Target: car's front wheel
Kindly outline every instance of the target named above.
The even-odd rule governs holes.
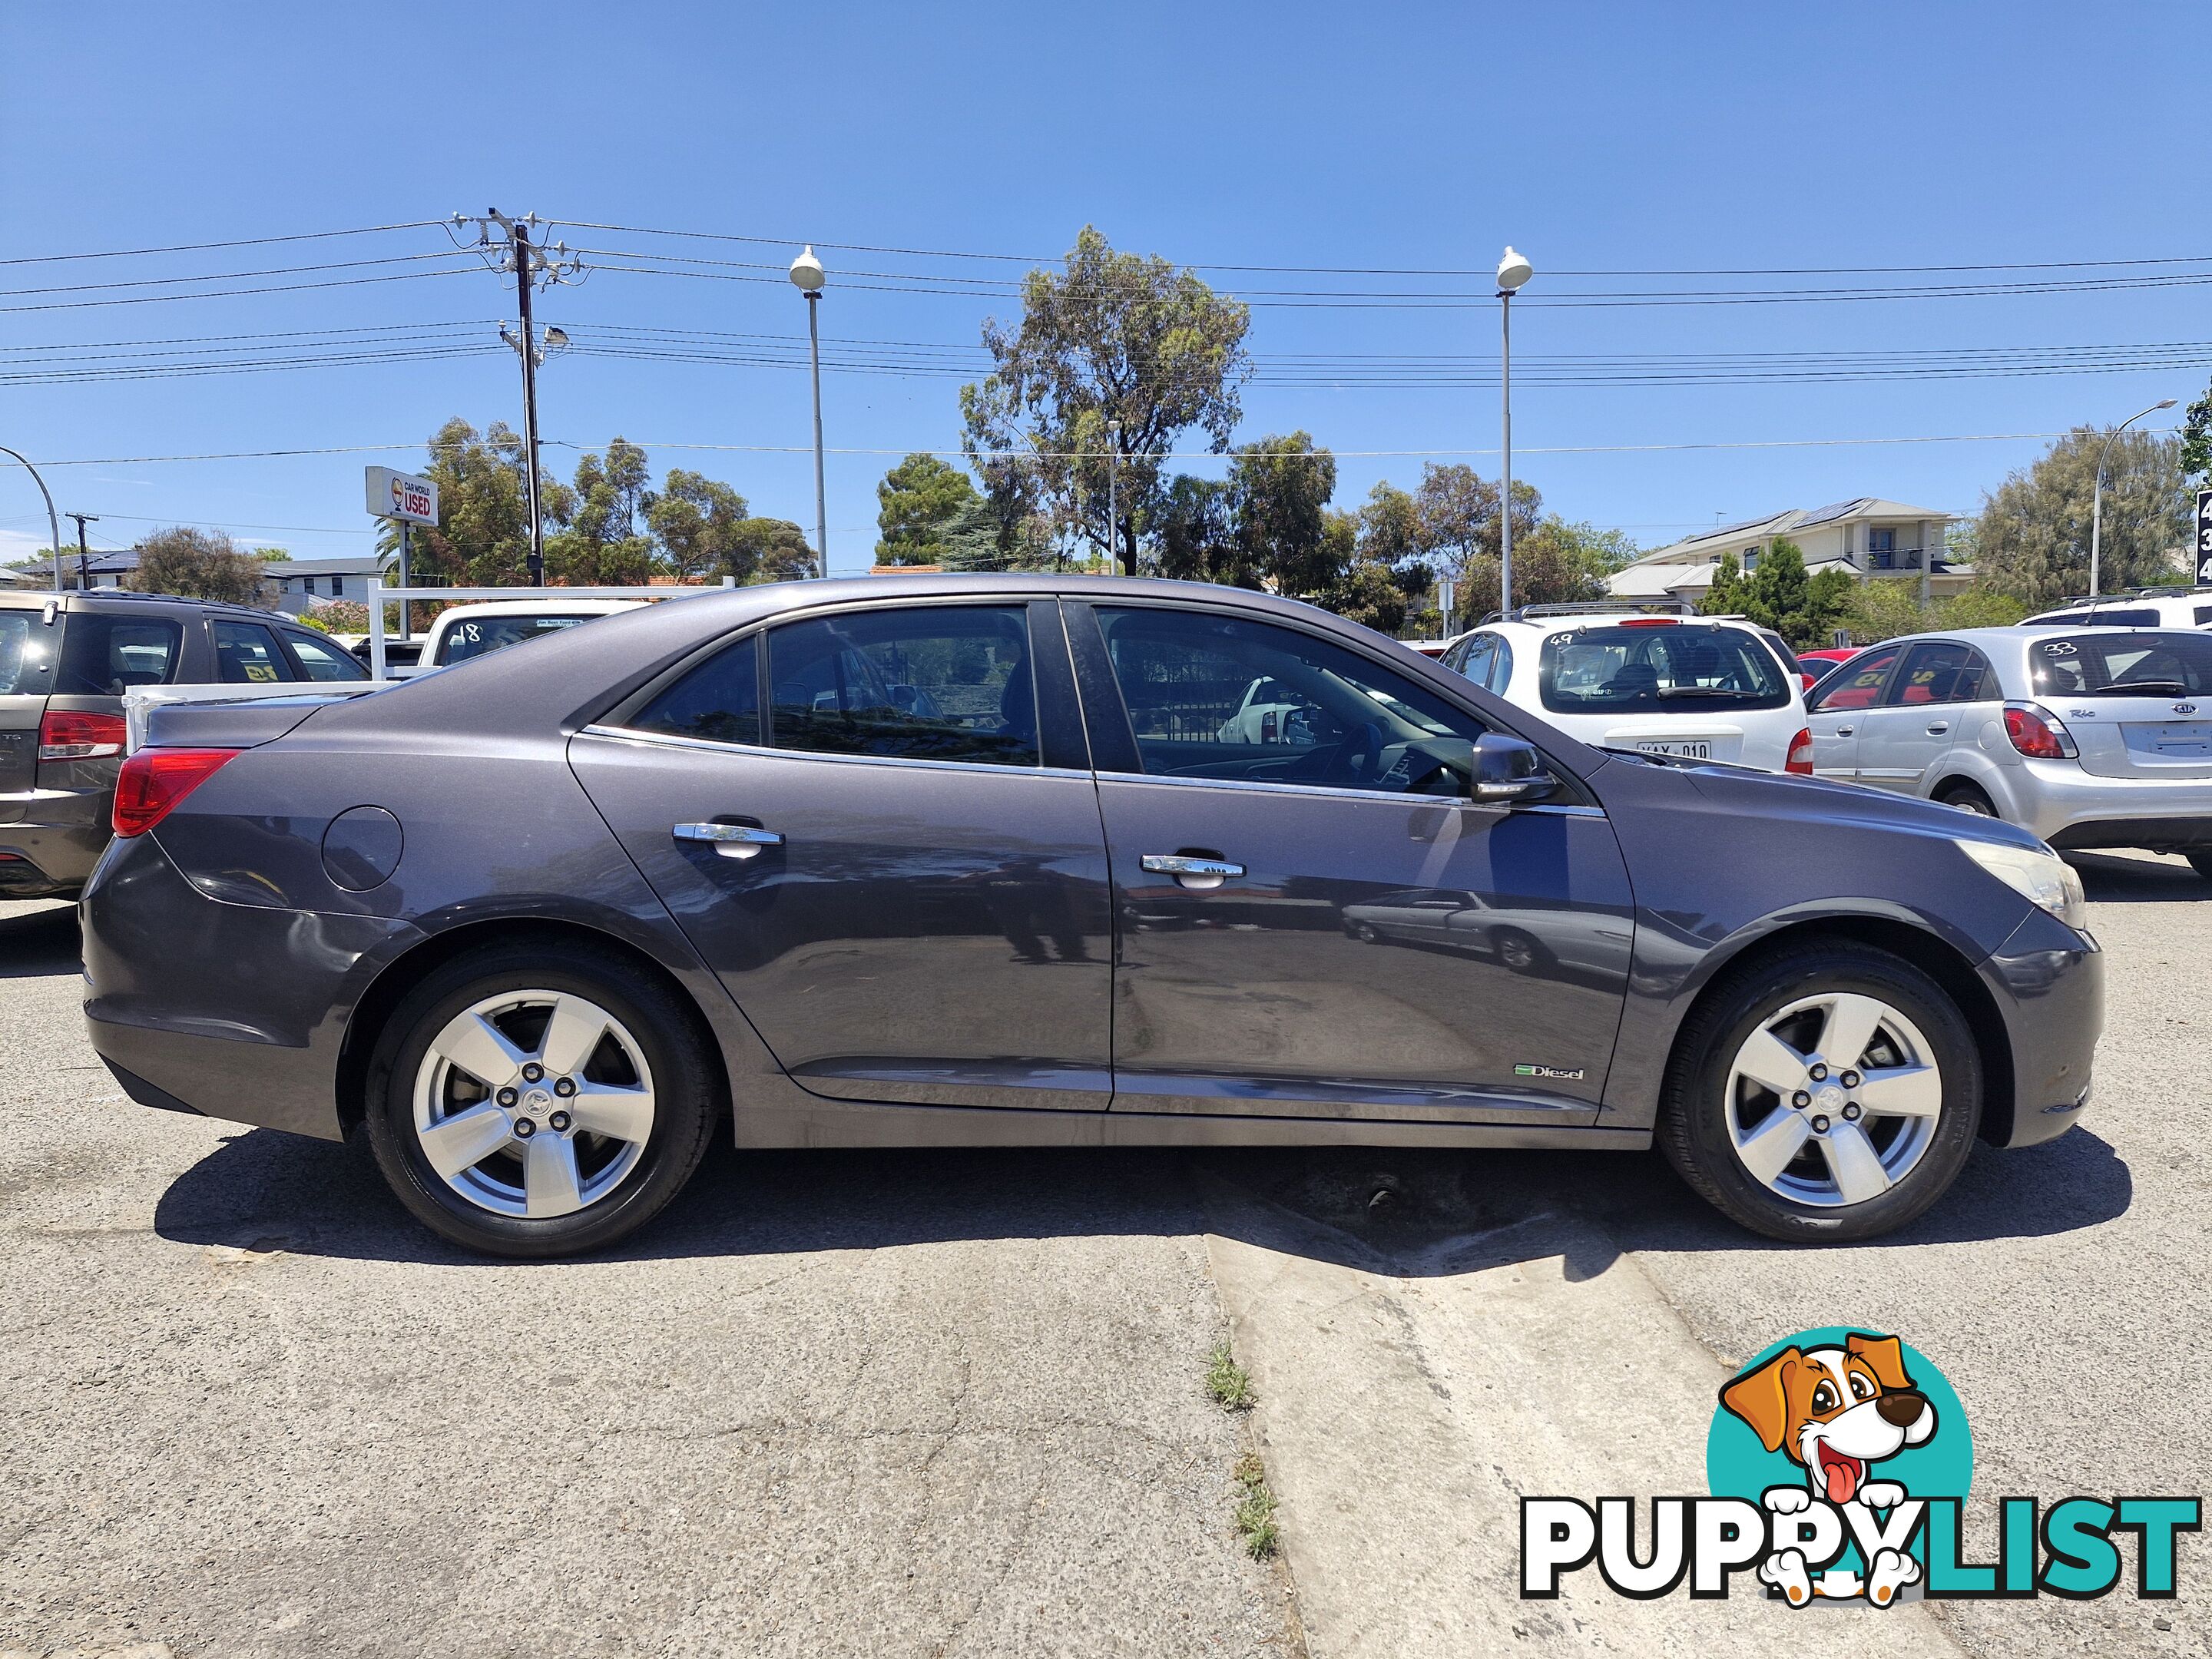
[[[1978,1054],[1966,1020],[1947,991],[1918,969],[1888,952],[1841,941],[1811,944],[1754,964],[1715,987],[1685,1024],[1669,1074],[1657,1138],[1692,1188],[1741,1224],[1778,1239],[1832,1242],[1871,1237],[1908,1224],[1934,1203],[1962,1170],[1978,1131],[1984,1086]]]
[[[675,994],[617,954],[591,950],[496,945],[465,954],[433,972],[403,1000],[384,1028],[370,1066],[364,1127],[380,1168],[404,1205],[434,1231],[458,1243],[504,1256],[539,1259],[606,1246],[646,1224],[675,1196],[701,1161],[719,1110],[714,1071],[706,1046]]]

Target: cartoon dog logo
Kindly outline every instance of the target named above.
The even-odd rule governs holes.
[[[1935,1407],[1905,1373],[1899,1339],[1850,1333],[1841,1346],[1788,1347],[1723,1387],[1721,1404],[1756,1431],[1767,1452],[1780,1450],[1805,1471],[1806,1485],[1770,1487],[1762,1498],[1767,1509],[1784,1515],[1802,1511],[1817,1498],[1838,1507],[1856,1504],[1870,1510],[1893,1509],[1908,1496],[1902,1484],[1871,1478],[1872,1465],[1929,1440],[1937,1428]],[[1856,1597],[1886,1607],[1903,1585],[1918,1581],[1920,1563],[1902,1550],[1885,1548],[1877,1552],[1863,1583],[1856,1572],[1832,1569],[1814,1580],[1801,1550],[1778,1550],[1759,1571],[1797,1607],[1814,1597]]]

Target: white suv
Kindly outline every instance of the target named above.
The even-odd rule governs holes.
[[[2182,629],[2212,627],[2212,587],[2147,589],[2093,599],[2076,599],[2057,609],[2030,617],[2019,625],[2025,627],[2078,627],[2081,626]]]
[[[1777,772],[1811,773],[1812,751],[1801,678],[1780,642],[1743,619],[1644,614],[1595,606],[1528,606],[1455,640],[1442,663],[1589,745],[1738,763]]]

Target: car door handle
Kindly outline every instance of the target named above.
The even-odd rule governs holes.
[[[1180,854],[1145,854],[1140,857],[1140,866],[1146,872],[1172,875],[1186,889],[1206,890],[1220,886],[1226,879],[1245,876],[1244,866],[1221,859]]]
[[[711,844],[719,855],[742,860],[756,857],[763,848],[785,844],[783,834],[753,826],[721,823],[695,823],[673,825],[672,833],[676,840]]]
[[[1949,724],[1947,720],[1930,723],[1925,729],[1929,735],[1941,735],[1949,730]]]
[[[1855,726],[1847,725],[1840,725],[1835,728],[1834,735],[1840,737],[1845,737],[1852,735],[1855,730]]]

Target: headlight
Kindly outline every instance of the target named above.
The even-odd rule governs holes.
[[[2078,873],[2052,852],[1985,841],[1960,838],[1954,843],[1984,870],[2077,931],[2086,930],[2086,899]]]

